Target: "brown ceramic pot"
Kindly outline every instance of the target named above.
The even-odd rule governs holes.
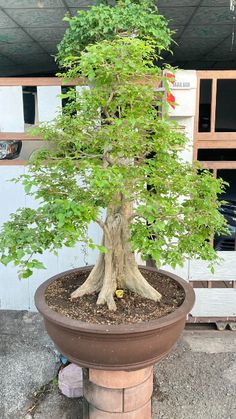
[[[47,332],[61,353],[66,356],[69,360],[83,367],[107,370],[123,370],[128,371],[140,369],[154,364],[167,355],[172,348],[182,331],[185,325],[186,317],[193,306],[195,299],[194,292],[192,286],[182,279],[168,272],[160,271],[162,273],[174,279],[183,289],[185,293],[185,299],[181,306],[171,313],[156,320],[134,324],[110,325],[92,324],[68,318],[56,312],[49,308],[45,300],[45,291],[49,284],[54,281],[61,278],[67,273],[75,271],[79,274],[80,270],[91,269],[91,267],[80,268],[62,273],[51,278],[42,284],[37,290],[35,296],[36,307],[43,316]],[[155,268],[144,268],[142,265],[142,269],[146,269],[153,272]]]

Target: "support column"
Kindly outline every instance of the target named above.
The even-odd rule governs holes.
[[[149,367],[140,370],[128,372],[124,371],[109,371],[90,369],[84,369],[84,419],[151,419],[151,399],[153,388],[153,367]]]

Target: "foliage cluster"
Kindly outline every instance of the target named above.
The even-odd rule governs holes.
[[[150,39],[154,40],[156,49],[160,53],[164,50],[168,50],[170,46],[171,42],[172,31],[168,28],[168,24],[166,20],[162,15],[158,14],[157,8],[152,0],[142,0],[138,1],[130,0],[118,0],[114,7],[106,2],[101,2],[101,4],[91,7],[89,11],[79,10],[76,16],[72,17],[66,16],[65,20],[69,23],[69,27],[65,33],[62,41],[58,46],[58,52],[57,59],[62,67],[70,65],[71,57],[79,56],[82,51],[90,44],[94,44],[103,40],[112,40],[118,35],[130,37],[136,36],[141,39]]]
[[[164,19],[153,12],[149,4],[138,4],[125,0],[115,7],[105,6],[92,7],[89,12],[79,12],[75,18],[70,19],[70,28],[59,48],[59,57],[69,68],[65,78],[83,77],[90,89],[72,90],[66,95],[69,101],[64,112],[51,124],[45,124],[39,131],[50,144],[50,149],[42,150],[29,164],[28,173],[20,178],[27,193],[34,196],[38,203],[37,208],[21,208],[3,225],[0,240],[1,263],[6,264],[10,262],[20,266],[23,278],[30,276],[34,268],[43,268],[43,263],[34,255],[41,254],[46,250],[54,251],[63,246],[73,247],[79,239],[91,247],[98,246],[101,251],[106,250],[101,246],[87,238],[87,227],[92,220],[102,226],[102,211],[112,205],[119,206],[120,200],[133,206],[133,213],[129,220],[132,250],[137,251],[145,258],[151,256],[158,265],[168,264],[174,267],[182,263],[186,257],[197,257],[213,261],[217,257],[210,242],[215,232],[225,231],[225,222],[218,210],[220,204],[217,196],[222,190],[222,181],[216,179],[206,170],[199,172],[199,164],[190,165],[182,160],[181,152],[188,142],[186,137],[162,110],[165,94],[153,90],[153,81],[160,80],[167,82],[159,67],[154,64],[159,50],[167,49],[170,41],[170,32]]]

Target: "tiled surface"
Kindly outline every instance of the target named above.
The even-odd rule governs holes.
[[[92,369],[89,370],[89,380],[94,383],[104,387],[111,388],[119,388],[132,387],[137,385],[145,381],[149,378],[152,373],[153,367],[148,367],[139,370],[130,372],[122,371],[108,371]]]
[[[122,413],[118,413],[104,412],[95,408],[90,408],[89,413],[89,419],[151,419],[151,403],[150,400],[147,404],[138,409],[134,411]]]
[[[105,388],[94,384],[90,382],[84,381],[84,387],[83,392],[84,396],[91,406],[95,407],[95,408],[105,412],[116,413],[122,413],[123,409],[123,389],[115,389]]]
[[[121,371],[110,371],[88,370],[88,375],[84,374],[84,386],[83,393],[85,398],[88,403],[87,414],[87,418],[92,419],[108,418],[125,419],[151,419],[151,399],[153,388],[153,368],[151,367],[136,371],[127,372]],[[96,381],[96,385],[92,380]]]
[[[145,381],[138,385],[131,388],[126,388],[124,391],[124,408],[123,406],[124,412],[129,412],[137,409],[140,408],[148,402],[151,398],[153,390],[153,374],[150,374],[149,378]]]

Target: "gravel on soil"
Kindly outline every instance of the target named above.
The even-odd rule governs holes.
[[[137,323],[157,319],[172,312],[181,305],[184,299],[184,290],[171,278],[160,273],[141,270],[142,273],[151,285],[155,288],[162,294],[162,298],[160,302],[156,302],[133,293],[125,289],[123,298],[115,298],[117,308],[116,311],[110,311],[106,305],[96,305],[97,294],[86,295],[75,300],[70,300],[71,293],[79,287],[84,281],[88,275],[89,271],[81,271],[74,273],[67,274],[63,277],[52,282],[46,289],[45,295],[48,306],[53,310],[67,317],[90,323],[109,324],[122,324]]]

